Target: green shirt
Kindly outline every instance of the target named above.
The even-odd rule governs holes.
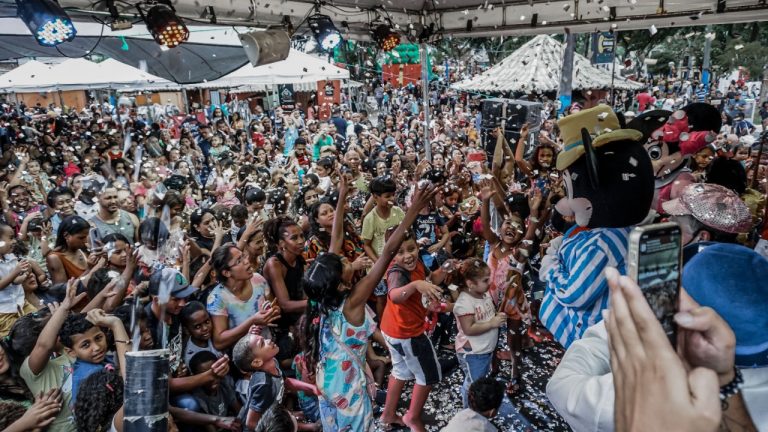
[[[325,138],[321,138],[320,134],[315,141],[313,148],[313,160],[317,161],[320,158],[321,148],[325,146],[329,146],[334,145],[333,138],[329,135],[325,134]]]
[[[382,254],[385,241],[385,235],[387,230],[391,227],[399,225],[404,219],[405,214],[399,207],[393,206],[390,211],[390,216],[386,219],[380,217],[376,208],[365,216],[363,223],[361,237],[365,240],[371,240],[372,247],[378,256]]]
[[[24,380],[32,394],[44,393],[54,388],[61,388],[62,392],[62,409],[54,421],[46,430],[50,432],[75,432],[76,428],[71,409],[73,402],[71,399],[72,391],[72,383],[73,361],[66,354],[49,361],[43,370],[38,375],[34,375],[30,369],[29,364],[29,356],[25,359],[20,369],[20,375]]]

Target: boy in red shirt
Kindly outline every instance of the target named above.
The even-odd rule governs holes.
[[[426,296],[430,304],[439,305],[441,292],[440,288],[426,280],[428,275],[433,283],[441,283],[445,276],[441,268],[431,274],[419,257],[419,249],[412,232],[408,232],[387,273],[388,300],[381,319],[380,327],[392,358],[392,371],[389,381],[386,402],[380,421],[384,425],[399,424],[407,426],[413,431],[426,431],[421,419],[421,413],[432,386],[441,380],[441,371],[439,362],[431,342],[425,334],[425,321],[428,311],[422,300],[422,296]],[[416,379],[408,412],[401,418],[395,413],[405,382]],[[387,231],[387,239],[394,228]]]

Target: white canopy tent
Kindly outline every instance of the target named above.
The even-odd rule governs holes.
[[[18,85],[18,83],[28,82],[30,79],[34,79],[39,74],[47,74],[52,67],[48,65],[35,60],[30,60],[11,70],[0,76],[0,91],[5,92],[11,92],[14,87]]]
[[[252,91],[263,91],[270,86],[278,84],[289,84],[300,85],[308,88],[316,86],[317,81],[326,80],[344,80],[350,77],[348,70],[340,68],[320,58],[291,49],[287,58],[282,61],[253,68],[250,63],[231,73],[217,80],[184,86],[188,89],[204,88],[208,89],[221,88],[232,88],[239,92]]]
[[[0,80],[5,91],[18,93],[57,90],[119,89],[133,88],[138,89],[173,89],[177,90],[181,87],[173,83],[112,59],[99,63],[95,63],[82,58],[67,60],[59,64],[51,66],[36,61],[27,63],[1,76]]]
[[[549,92],[558,91],[563,61],[564,45],[548,35],[538,35],[506,58],[484,72],[470,79],[454,84],[453,88],[465,91],[490,92]],[[578,90],[601,89],[611,88],[612,84],[611,72],[591,65],[588,59],[577,53],[574,58],[572,89]],[[645,88],[644,84],[628,80],[620,76],[617,71],[612,85],[618,89],[635,90]]]

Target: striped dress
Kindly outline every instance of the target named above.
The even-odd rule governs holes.
[[[539,314],[541,321],[559,342],[567,349],[573,341],[580,339],[587,329],[602,319],[601,310],[608,308],[609,294],[608,285],[603,273],[606,266],[616,267],[620,274],[626,274],[626,266],[625,259],[627,255],[628,239],[631,228],[597,228],[579,232],[571,237],[573,227],[566,235],[557,253],[557,262],[545,270],[542,278],[547,284]]]

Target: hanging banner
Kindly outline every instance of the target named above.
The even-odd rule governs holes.
[[[615,39],[613,34],[606,32],[593,34],[591,39],[592,43],[592,63],[596,65],[605,64],[611,64],[614,57]]]
[[[293,84],[278,84],[278,92],[280,104],[281,108],[285,111],[292,111],[295,107],[295,94]]]
[[[317,82],[317,94],[318,116],[321,121],[330,118],[333,104],[340,104],[340,80],[322,80]]]

